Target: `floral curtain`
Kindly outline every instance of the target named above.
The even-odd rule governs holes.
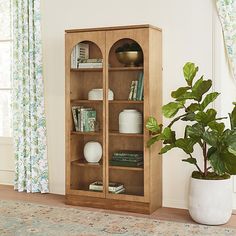
[[[228,54],[228,59],[232,73],[232,74],[235,80],[236,78],[236,0],[216,0],[216,2],[218,13],[222,26],[227,54]]]
[[[14,188],[19,191],[36,192],[45,193],[49,191],[48,186],[48,167],[47,156],[46,133],[46,127],[44,103],[44,89],[42,73],[42,57],[40,19],[40,0],[13,0],[13,76],[12,80],[13,88],[13,100],[12,104],[13,108],[13,133],[15,152],[15,179]]]

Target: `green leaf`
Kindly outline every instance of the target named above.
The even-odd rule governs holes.
[[[188,113],[186,116],[181,119],[181,120],[186,121],[195,121],[195,113]]]
[[[236,173],[236,156],[231,153],[227,151],[221,152],[215,151],[217,152],[213,152],[209,157],[210,163],[213,168],[213,169],[218,175],[222,175],[226,173],[230,174],[231,175],[235,175]]]
[[[162,111],[164,116],[167,118],[171,118],[176,115],[176,114],[179,110],[180,109],[184,107],[183,104],[184,103],[178,102],[171,102],[167,104],[162,107]]]
[[[234,103],[235,106],[234,107],[230,115],[230,117],[231,129],[236,129],[236,104]]]
[[[208,125],[211,129],[216,131],[221,134],[222,132],[223,134],[223,132],[225,128],[225,127],[224,123],[219,123],[215,121],[212,121],[208,123]]]
[[[206,125],[210,122],[214,120],[215,120],[216,114],[217,114],[215,110],[213,109],[208,109],[207,112],[200,111],[196,114],[195,119],[197,121]]]
[[[146,123],[146,128],[153,133],[160,133],[161,131],[161,126],[159,126],[157,121],[155,117],[149,117]]]
[[[198,103],[193,103],[189,106],[188,106],[186,110],[192,112],[194,112],[200,110],[200,107]]]
[[[209,160],[212,167],[214,171],[215,172],[219,175],[222,175],[227,172],[227,169],[225,168],[225,164],[222,158],[221,159],[221,155],[218,151],[214,152],[209,156]]]
[[[177,140],[176,139],[175,146],[181,149],[188,154],[192,153],[193,151],[193,147],[196,142],[196,141],[190,138],[181,138]]]
[[[183,68],[183,71],[185,79],[186,80],[188,85],[191,86],[192,86],[192,82],[198,70],[198,66],[197,68],[194,63],[189,62],[185,64]]]
[[[206,122],[207,118],[208,118],[206,113],[202,111],[199,111],[195,116],[195,120],[198,122],[205,124],[206,124]]]
[[[159,136],[155,136],[149,139],[147,143],[147,147],[150,147],[151,146],[158,141],[161,140],[161,135],[157,135]]]
[[[196,96],[191,92],[186,92],[180,96],[175,100],[178,101],[186,101],[188,99],[195,99],[196,101]]]
[[[193,95],[195,96],[197,101],[200,102],[202,98],[202,95],[206,93],[211,87],[212,85],[212,81],[210,80],[203,80],[203,77],[202,77],[197,81],[196,82],[193,87],[192,90]]]
[[[211,103],[218,97],[220,93],[216,92],[212,92],[214,93],[211,93],[207,95],[206,96],[200,106],[200,107],[202,111]]]
[[[160,150],[159,154],[163,154],[167,152],[176,146],[173,145],[175,144],[169,144],[171,145],[166,145]]]
[[[189,87],[182,87],[178,88],[176,91],[172,91],[171,95],[173,98],[177,98],[183,94],[188,90],[191,88]]]
[[[218,139],[218,134],[217,132],[213,130],[214,131],[206,131],[204,132],[202,137],[205,142],[210,145],[214,147],[217,147]]]
[[[197,164],[197,160],[194,158],[187,158],[189,159],[185,159],[181,160],[184,162],[188,162],[188,163],[196,165]]]
[[[202,125],[198,123],[196,124],[195,124],[191,126],[186,126],[185,133],[187,137],[191,137],[191,138],[199,140],[199,138],[200,140],[205,130],[204,129]]]
[[[175,138],[175,132],[170,129],[170,127],[167,127],[163,130],[162,135],[162,140],[164,140],[164,144],[168,144],[166,143],[172,144],[174,143],[176,139]]]

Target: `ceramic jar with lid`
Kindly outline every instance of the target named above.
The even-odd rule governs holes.
[[[124,109],[119,115],[119,132],[122,133],[142,133],[143,122],[142,117],[142,113],[141,113],[135,109]]]

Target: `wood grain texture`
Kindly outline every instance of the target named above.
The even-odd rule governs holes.
[[[151,28],[155,29],[159,31],[163,31],[161,29],[155,26],[148,24],[145,24],[141,25],[137,25],[123,26],[107,27],[91,28],[79,29],[75,29],[65,30],[66,33],[70,33],[83,32],[102,31],[117,30],[129,29],[133,30],[131,29],[147,28]]]
[[[146,145],[149,138],[149,133],[145,128],[145,122],[150,115],[156,116],[161,122],[162,89],[161,74],[162,67],[161,44],[161,30],[157,28],[146,25],[141,26],[113,27],[92,29],[72,30],[66,31],[66,161],[66,189],[67,203],[80,205],[107,208],[140,212],[149,214],[162,205],[162,163],[161,158],[155,158],[158,148],[157,146],[149,150]],[[80,132],[74,132],[73,127],[73,121],[71,115],[71,105],[84,105],[94,107],[97,112],[101,130],[98,134],[93,133],[83,134]],[[103,69],[70,69],[70,54],[74,46],[78,43],[83,41],[88,42],[90,47],[90,58],[103,58]],[[136,109],[143,114],[143,134],[121,134],[118,132],[119,128],[119,113],[125,109]],[[142,47],[144,62],[137,67],[124,67],[117,59],[115,52],[116,48],[126,43],[131,43],[136,42]],[[120,150],[135,150],[144,152],[144,164],[143,168],[137,168],[117,167],[109,166],[109,161],[112,157],[113,153]],[[100,142],[103,146],[103,156],[102,165],[96,168],[84,163],[83,152],[83,147],[85,143],[92,140]],[[129,101],[128,98],[130,90],[131,80],[138,80],[138,75],[142,70],[144,74],[144,101]],[[103,101],[89,101],[87,97],[88,91],[93,88],[104,88]],[[114,194],[108,193],[108,182],[118,182],[123,183],[126,189],[125,194]],[[104,189],[103,193],[95,193],[87,191],[89,184],[96,180],[103,180],[104,184]],[[108,88],[114,92],[114,101],[108,101]],[[91,198],[96,196],[96,200]]]

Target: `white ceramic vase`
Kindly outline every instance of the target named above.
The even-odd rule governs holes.
[[[102,156],[102,147],[100,143],[98,142],[92,141],[90,141],[86,143],[84,147],[84,156],[87,161],[87,162],[91,163],[95,163],[99,162]]]
[[[124,109],[119,115],[119,132],[122,133],[142,133],[142,128],[143,124],[142,119],[142,114],[138,111],[134,109]]]
[[[216,180],[203,180],[199,179],[191,178],[190,182],[189,197],[189,212],[193,220],[199,223],[209,225],[218,225],[225,224],[230,219],[232,212],[232,179]]]

